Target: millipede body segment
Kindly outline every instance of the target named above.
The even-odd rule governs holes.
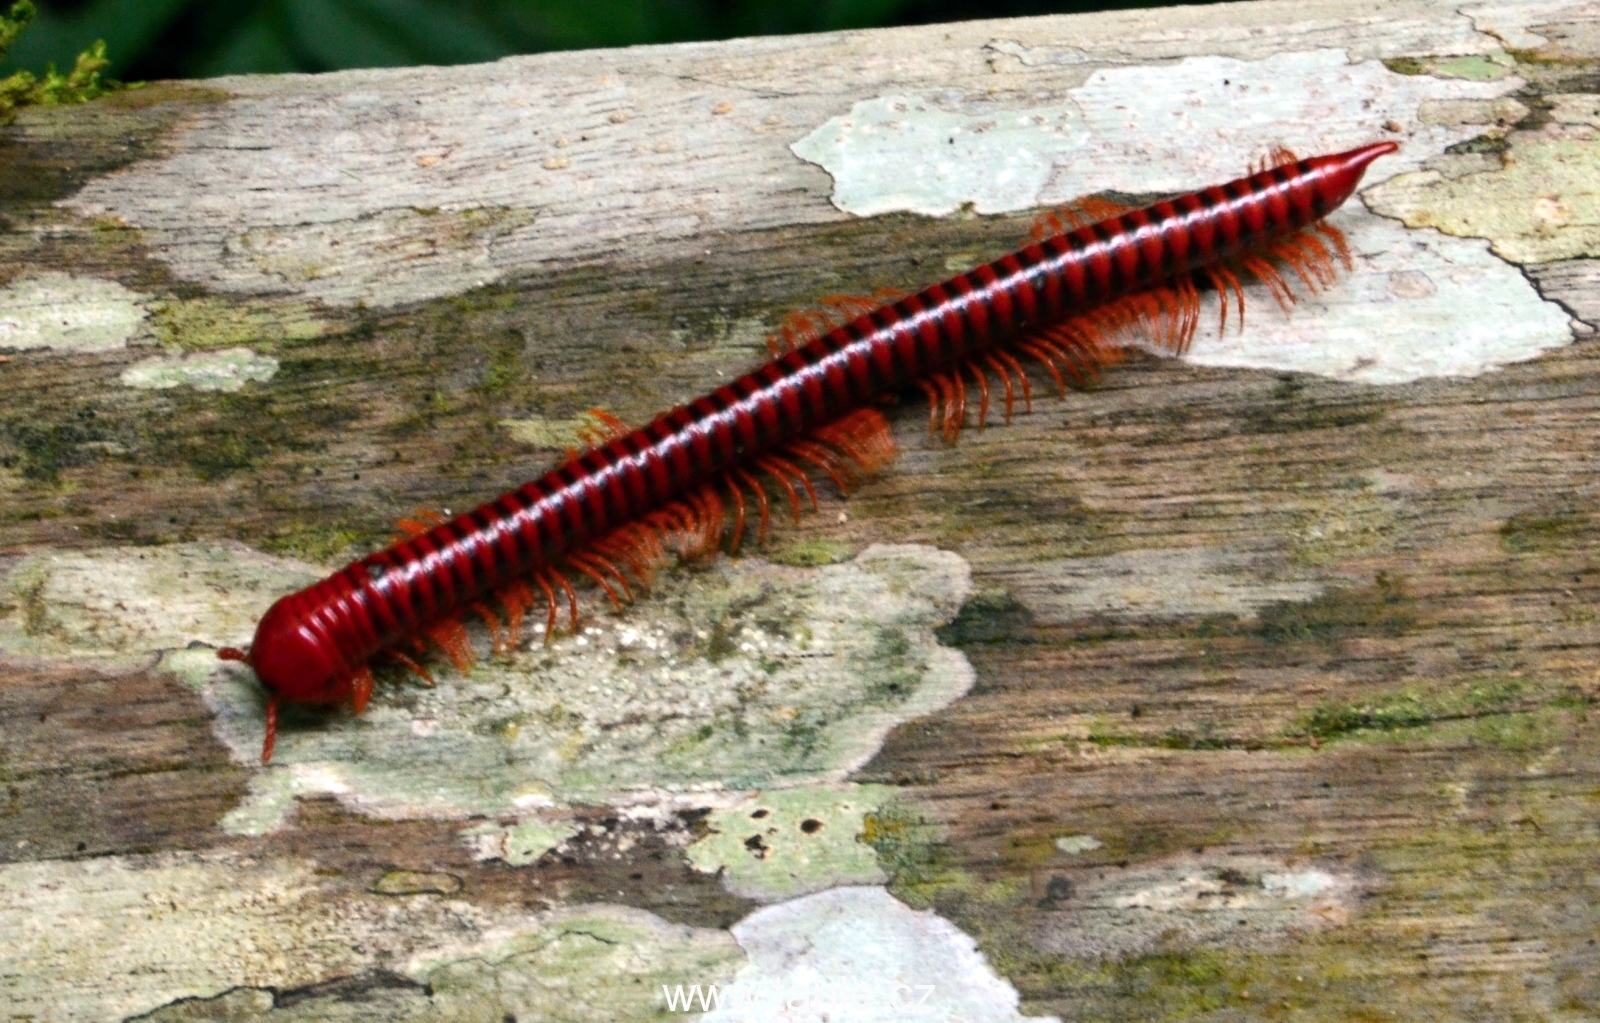
[[[1230,293],[1244,316],[1238,274],[1254,274],[1285,305],[1295,297],[1279,265],[1313,291],[1332,280],[1334,258],[1350,262],[1341,236],[1321,220],[1351,196],[1370,162],[1399,148],[1383,141],[1338,154],[1296,160],[1288,153],[1250,176],[1132,210],[1099,205],[1098,218],[1078,226],[1047,213],[1024,248],[911,295],[833,301],[828,313],[792,316],[773,341],[773,360],[631,432],[608,416],[594,446],[539,478],[453,519],[401,523],[411,535],[274,604],[261,620],[248,653],[227,647],[218,656],[248,662],[269,692],[263,762],[272,754],[279,702],[352,703],[359,714],[373,689],[369,661],[383,652],[422,671],[411,658],[426,636],[462,665],[472,658],[459,618],[469,611],[483,616],[500,646],[502,613],[513,641],[525,612],[543,601],[549,638],[562,605],[578,617],[569,573],[588,575],[615,601],[632,594],[670,547],[686,554],[739,543],[751,516],[764,536],[769,518],[768,481],[799,511],[802,495],[816,500],[807,470],[822,472],[843,488],[854,473],[876,469],[893,456],[893,440],[874,402],[916,384],[930,395],[930,426],[953,439],[965,421],[968,377],[981,394],[980,424],[989,411],[991,375],[1002,383],[1008,419],[1019,387],[1026,402],[1032,395],[1018,356],[1039,360],[1058,384],[1088,378],[1120,356],[1132,331],[1173,355],[1186,349],[1198,322],[1198,287],[1208,285],[1220,292],[1225,326]]]

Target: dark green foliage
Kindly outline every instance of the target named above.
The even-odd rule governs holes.
[[[101,72],[111,63],[106,54],[106,43],[101,39],[77,54],[72,71],[65,75],[60,74],[53,63],[49,63],[42,79],[27,70],[16,70],[0,82],[0,124],[10,123],[17,107],[27,105],[55,105],[87,102],[121,87],[120,83],[101,79]],[[23,31],[36,18],[36,10],[31,0],[16,0],[6,17],[0,17],[0,62],[4,59]]]
[[[603,0],[584,4],[557,0],[141,0],[136,4],[118,0],[46,3],[35,27],[13,55],[23,67],[68,59],[85,38],[104,38],[119,58],[118,72],[136,78],[190,78],[229,74],[335,70],[345,68],[482,62],[520,53],[796,33],[1160,5],[1142,0],[1001,0],[981,6],[969,0]]]

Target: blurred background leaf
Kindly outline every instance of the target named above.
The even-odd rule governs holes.
[[[37,20],[18,39],[0,67],[0,77],[20,68],[40,72],[48,62],[69,69],[77,54],[99,38],[105,40],[112,63],[107,74],[125,80],[204,77],[241,73],[319,72],[346,68],[481,62],[517,53],[766,35],[1159,5],[1151,2],[1014,0],[603,0],[42,0]]]

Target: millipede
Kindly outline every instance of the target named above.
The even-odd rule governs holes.
[[[1219,293],[1221,330],[1233,305],[1242,325],[1245,301],[1241,278],[1258,279],[1285,309],[1297,299],[1292,279],[1313,293],[1334,282],[1337,265],[1352,267],[1346,240],[1325,218],[1353,194],[1370,162],[1399,148],[1387,140],[1340,153],[1301,159],[1281,148],[1245,177],[1134,209],[1094,199],[1040,216],[1024,248],[914,293],[832,298],[784,320],[769,341],[771,361],[636,430],[599,411],[584,450],[539,478],[454,518],[420,513],[399,523],[405,538],[273,603],[260,621],[248,651],[221,648],[219,657],[248,663],[267,691],[263,764],[272,758],[281,702],[348,703],[361,714],[373,691],[372,659],[386,655],[432,681],[419,658],[430,641],[464,670],[475,657],[462,618],[482,616],[497,651],[517,643],[526,613],[544,604],[546,642],[555,634],[563,607],[574,630],[580,617],[573,577],[586,577],[620,607],[671,554],[688,557],[738,545],[750,530],[765,540],[776,500],[798,520],[803,504],[816,504],[815,472],[845,492],[857,476],[878,470],[895,456],[895,440],[877,402],[916,386],[929,397],[929,429],[955,442],[976,399],[976,424],[984,425],[996,400],[1009,421],[1018,399],[1031,408],[1032,391],[1025,359],[1042,367],[1060,390],[1089,381],[1140,340],[1160,354],[1181,355],[1198,330],[1202,289]]]

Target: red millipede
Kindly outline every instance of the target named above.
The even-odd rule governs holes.
[[[1081,220],[1091,208],[1101,218],[1077,227],[1052,212],[1041,217],[1030,245],[909,296],[829,300],[829,310],[791,315],[772,340],[773,360],[632,432],[605,414],[593,447],[532,482],[448,521],[401,521],[409,536],[272,605],[259,623],[248,653],[225,647],[218,656],[249,663],[268,692],[263,763],[272,757],[280,701],[351,703],[360,714],[373,691],[370,661],[382,652],[428,676],[401,647],[420,652],[424,635],[464,668],[473,655],[460,617],[468,610],[484,616],[498,649],[503,641],[500,618],[485,600],[497,599],[514,643],[525,612],[544,596],[548,642],[564,602],[576,629],[577,601],[567,571],[587,576],[619,604],[672,547],[684,555],[740,543],[752,499],[764,539],[769,517],[767,491],[756,470],[774,480],[798,519],[802,490],[814,506],[816,494],[802,462],[845,488],[854,472],[875,470],[893,457],[893,437],[873,401],[916,384],[930,396],[930,426],[953,440],[966,420],[968,375],[980,393],[979,425],[988,418],[991,373],[1003,384],[1007,419],[1019,384],[1026,404],[1032,396],[1018,353],[1039,361],[1062,390],[1120,358],[1130,333],[1142,332],[1163,351],[1181,355],[1197,330],[1201,285],[1218,290],[1225,329],[1230,294],[1244,317],[1239,273],[1255,275],[1286,308],[1295,294],[1272,260],[1284,265],[1312,291],[1332,281],[1334,258],[1351,265],[1344,239],[1322,219],[1350,197],[1370,162],[1399,148],[1389,141],[1304,160],[1280,150],[1269,165],[1243,178],[1132,210],[1088,203],[1069,215]]]

